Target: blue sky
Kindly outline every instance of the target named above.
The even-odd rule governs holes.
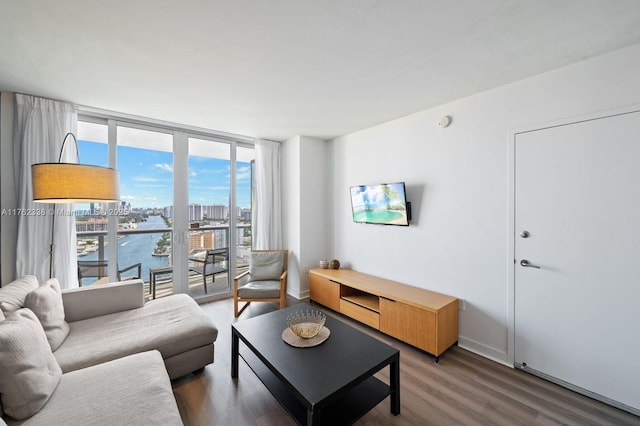
[[[121,200],[130,203],[133,208],[148,207],[162,207],[173,205],[173,153],[123,146],[118,146],[117,156],[118,160],[117,168],[120,176],[120,190]],[[217,204],[228,205],[230,186],[230,161],[212,158],[189,156],[189,202],[204,205]],[[107,156],[108,148],[106,144],[78,140],[81,163],[102,166],[107,166]],[[250,163],[236,162],[238,192],[237,197],[237,206],[244,208],[250,208]]]

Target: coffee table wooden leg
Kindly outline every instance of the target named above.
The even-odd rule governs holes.
[[[238,372],[239,350],[239,337],[232,328],[232,334],[231,357],[231,378],[238,378]]]
[[[397,354],[395,358],[390,365],[390,377],[391,397],[390,399],[391,405],[390,409],[392,414],[396,415],[400,414],[400,370],[399,366],[400,362],[399,354]]]

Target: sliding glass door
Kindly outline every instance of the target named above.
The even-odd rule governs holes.
[[[188,193],[189,225],[188,254],[190,275],[189,282],[189,293],[194,297],[230,293],[230,221],[231,217],[230,202],[231,189],[229,175],[231,145],[213,140],[189,137],[188,142]]]
[[[120,176],[120,185],[121,199],[117,227],[118,272],[120,280],[139,276],[148,284],[153,284],[146,293],[151,297],[160,297],[174,293],[172,270],[173,261],[172,244],[172,235],[173,229],[172,216],[174,178],[173,133],[169,132],[136,128],[118,124],[117,129],[117,166]]]
[[[80,117],[78,134],[81,163],[116,167],[120,175],[121,202],[108,205],[76,205],[79,261],[91,261],[100,266],[99,270],[78,270],[83,275],[82,286],[121,279],[140,278],[145,281],[148,298],[159,297],[177,292],[187,293],[196,298],[210,298],[230,295],[231,280],[239,268],[246,267],[247,254],[251,247],[251,184],[253,153],[253,145],[226,138],[218,138],[201,133],[191,134],[178,128],[159,127],[104,118]],[[88,277],[92,272],[97,272],[94,277]]]

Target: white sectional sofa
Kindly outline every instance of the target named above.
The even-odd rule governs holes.
[[[143,284],[140,280],[81,288],[60,292],[57,280],[50,280],[41,286],[33,276],[27,276],[0,288],[0,400],[4,406],[3,420],[10,424],[46,425],[61,424],[160,424],[165,425],[182,424],[169,380],[198,370],[213,362],[217,328],[188,295],[174,295],[145,303]]]

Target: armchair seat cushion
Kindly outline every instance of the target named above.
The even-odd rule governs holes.
[[[251,299],[259,298],[270,299],[280,298],[280,282],[275,280],[269,280],[267,281],[252,281],[243,286],[238,289],[238,295],[240,298]]]

